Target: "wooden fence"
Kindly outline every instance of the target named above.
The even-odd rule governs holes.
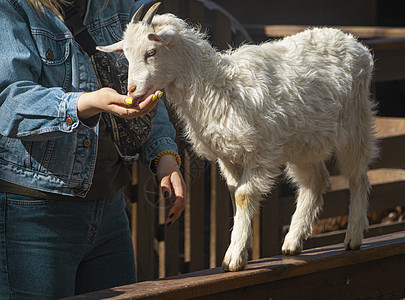
[[[171,203],[163,199],[153,175],[141,165],[135,164],[133,168],[133,181],[127,192],[137,267],[139,281],[155,279],[219,266],[229,243],[233,213],[228,190],[215,165],[199,159],[192,152],[189,145],[178,138],[179,149],[183,160],[183,171],[187,186],[186,208],[182,217],[168,228],[163,227]],[[382,117],[377,120],[376,128],[381,141],[381,156],[369,173],[372,189],[370,200],[370,212],[379,212],[399,206],[405,206],[405,151],[405,118],[386,118]],[[280,184],[263,203],[260,213],[253,221],[253,234],[254,244],[251,255],[252,260],[279,254],[283,237],[286,231],[295,207],[293,191],[280,177]],[[249,39],[234,19],[222,9],[210,2],[201,0],[189,1],[168,1],[163,2],[163,11],[173,12],[189,20],[201,23],[207,26],[213,40],[219,48],[224,48],[227,42]],[[405,78],[405,39],[389,39],[390,34],[398,34],[401,30],[389,30],[381,28],[360,28],[353,27],[345,29],[370,40],[364,41],[373,49],[376,60],[375,81],[383,81]],[[336,173],[331,161],[329,168],[332,174],[330,191],[325,195],[325,205],[321,217],[324,221],[319,222],[319,227],[330,218],[343,220],[343,228],[348,205],[349,193],[346,181]],[[314,235],[304,245],[305,249],[343,242],[344,230],[330,232]],[[394,222],[389,224],[378,224],[372,225],[366,236],[373,236],[405,229],[405,222]],[[265,27],[268,37],[286,35],[304,29],[278,26],[277,33],[272,34],[272,27]],[[370,39],[372,30],[377,38],[383,34],[384,39]]]

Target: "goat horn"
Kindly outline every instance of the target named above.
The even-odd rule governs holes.
[[[131,20],[131,23],[135,23],[139,22],[142,12],[143,12],[144,4],[142,4],[138,9],[134,15],[133,16]]]
[[[160,2],[158,2],[153,5],[152,5],[145,15],[142,21],[149,25],[150,25],[154,16],[155,15],[160,4]]]

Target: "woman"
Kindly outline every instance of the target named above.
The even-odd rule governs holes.
[[[175,222],[184,208],[185,185],[179,170],[177,148],[173,140],[175,133],[162,102],[158,100],[161,90],[149,96],[137,106],[126,103],[127,97],[107,88],[98,89],[96,76],[89,57],[79,46],[63,21],[62,0],[1,0],[0,5],[0,29],[2,40],[0,46],[0,299],[53,299],[135,282],[136,278],[132,247],[122,188],[129,180],[130,176],[118,154],[100,114],[106,112],[127,118],[142,116],[158,105],[153,128],[139,155],[139,159],[148,166],[157,166],[156,171],[165,198],[171,197],[173,190],[176,200],[165,223]],[[139,5],[131,0],[78,0],[77,4],[81,9],[84,22],[97,45],[109,45],[120,39],[124,28]]]

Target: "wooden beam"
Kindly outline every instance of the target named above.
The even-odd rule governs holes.
[[[405,170],[399,169],[378,169],[374,170],[370,170],[368,173],[372,187],[370,199],[369,211],[392,208],[403,203],[403,196],[405,193]],[[348,215],[348,207],[350,195],[346,179],[341,176],[331,176],[331,190],[324,195],[325,203],[320,218],[326,218],[340,216]],[[289,224],[292,215],[295,210],[295,197],[291,196],[281,198],[279,202],[279,212],[280,224]],[[380,200],[384,198],[384,202]]]
[[[340,28],[343,32],[350,33],[363,39],[384,39],[401,38],[405,38],[405,28],[387,27],[365,26],[331,26],[329,27]],[[269,37],[282,37],[295,34],[306,29],[316,27],[309,25],[269,25],[264,27],[265,34]]]
[[[404,271],[405,265],[405,231],[392,234],[366,239],[361,249],[357,251],[344,251],[342,244],[307,250],[297,256],[276,256],[249,262],[245,270],[240,272],[225,272],[217,268],[166,278],[161,280],[147,281],[96,292],[70,298],[71,299],[183,299],[197,298],[208,299],[226,299],[233,296],[260,296],[267,295],[267,299],[273,295],[276,300],[281,296],[285,299],[309,299],[315,295],[325,297],[329,295],[328,299],[345,299],[366,298],[379,296],[389,291],[393,292],[405,289]],[[315,283],[322,282],[322,289]]]

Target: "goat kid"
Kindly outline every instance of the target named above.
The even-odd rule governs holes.
[[[268,193],[285,165],[288,177],[298,186],[297,203],[289,231],[282,246],[283,254],[298,255],[302,250],[304,240],[311,235],[313,224],[323,204],[323,193],[327,190],[329,175],[324,161],[335,154],[342,173],[348,177],[350,185],[349,223],[344,243],[345,249],[357,249],[362,245],[363,231],[368,228],[367,210],[370,185],[367,175],[368,165],[377,154],[376,141],[373,130],[373,103],[369,98],[369,87],[373,66],[373,59],[369,51],[352,36],[335,29],[327,28],[307,30],[279,41],[264,43],[260,45],[245,45],[237,49],[222,53],[217,52],[209,43],[203,33],[171,14],[155,15],[158,4],[155,4],[140,22],[141,9],[136,13],[125,31],[123,40],[115,44],[98,48],[103,51],[124,53],[129,63],[129,78],[128,89],[135,100],[163,88],[185,126],[186,135],[198,154],[218,163],[236,207],[230,245],[225,255],[222,266],[225,271],[244,270],[252,244],[252,218],[259,210],[262,195]]]

